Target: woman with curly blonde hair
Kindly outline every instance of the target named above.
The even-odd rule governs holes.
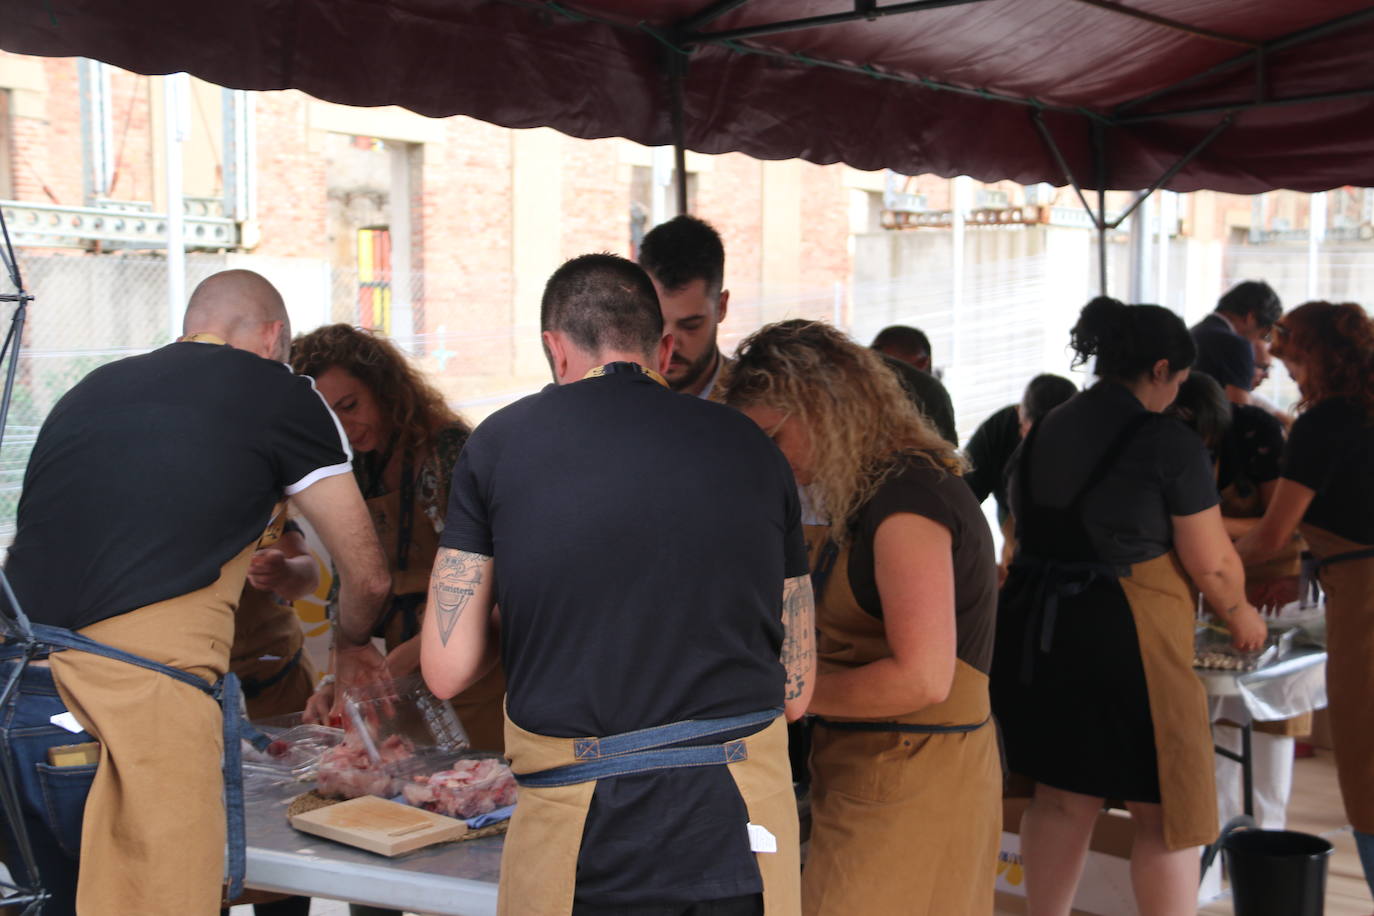
[[[1285,446],[1279,482],[1260,522],[1236,543],[1246,562],[1261,561],[1281,551],[1298,529],[1318,562],[1317,574],[1326,597],[1328,696],[1337,769],[1347,815],[1353,827],[1367,882],[1374,893],[1374,729],[1374,666],[1374,526],[1374,323],[1364,309],[1353,303],[1309,302],[1290,311],[1275,324],[1271,354],[1282,360],[1301,392],[1300,412]]]
[[[296,372],[313,377],[318,391],[337,415],[355,453],[354,470],[391,568],[393,594],[375,635],[385,638],[392,675],[399,677],[418,670],[420,625],[431,570],[446,516],[452,469],[471,430],[394,344],[376,332],[336,323],[297,337],[292,343],[291,362]],[[503,746],[504,677],[498,667],[453,702],[475,748],[499,751]],[[312,708],[325,700],[319,694]]]
[[[812,834],[803,884],[804,913],[991,913],[1001,815],[1001,772],[987,689],[997,594],[997,572],[990,530],[962,475],[961,459],[908,400],[896,377],[877,355],[821,322],[789,321],[764,327],[742,343],[725,399],[755,421],[779,446],[808,495],[811,510],[828,521],[808,528],[816,602],[818,671],[811,707],[816,727],[812,755]]]

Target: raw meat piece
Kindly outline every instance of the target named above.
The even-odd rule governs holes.
[[[449,816],[463,818],[474,817],[514,803],[516,799],[516,782],[509,768],[503,761],[493,758],[475,758],[456,761],[452,768],[424,776],[415,777],[403,787],[402,793],[407,803]]]
[[[376,795],[389,798],[397,793],[392,771],[395,765],[413,756],[414,746],[401,735],[391,735],[377,747],[381,759],[379,764],[370,756],[362,739],[357,733],[350,732],[341,744],[327,752],[321,757],[316,769],[317,791],[320,795],[347,799],[368,795]]]

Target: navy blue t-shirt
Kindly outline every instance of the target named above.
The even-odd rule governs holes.
[[[1207,374],[1224,387],[1229,385],[1248,391],[1252,389],[1254,372],[1254,353],[1252,343],[1234,330],[1226,319],[1217,313],[1212,313],[1192,328],[1191,333],[1197,348],[1197,357],[1192,368]]]
[[[808,572],[798,497],[788,463],[753,422],[734,410],[669,390],[637,371],[621,372],[542,390],[492,415],[470,437],[455,468],[442,547],[493,556],[511,720],[531,732],[558,737],[605,736],[692,718],[724,717],[783,705],[785,673],[780,663],[782,582]],[[762,887],[746,832],[747,812],[727,768],[701,766],[600,780],[585,827],[578,869],[577,900],[586,904],[685,903],[758,893]]]

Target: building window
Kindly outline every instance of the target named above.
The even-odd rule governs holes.
[[[358,311],[360,326],[380,330],[389,336],[392,332],[391,291],[391,234],[387,226],[358,229],[357,240]]]
[[[637,259],[640,245],[645,234],[656,226],[679,215],[677,209],[676,169],[672,168],[671,149],[666,149],[669,165],[666,169],[647,166],[631,166],[631,176],[629,222],[630,252],[633,259]],[[689,212],[694,211],[696,206],[697,175],[689,170],[687,174],[687,198]],[[655,156],[662,156],[662,150],[655,149]]]

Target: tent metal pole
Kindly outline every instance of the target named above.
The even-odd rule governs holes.
[[[745,5],[750,0],[717,0],[719,1],[706,7],[699,12],[683,20],[674,27],[674,31],[681,33],[692,32],[729,13]]]
[[[914,0],[885,6],[867,6],[858,2],[852,11],[761,24],[716,32],[708,32],[683,35],[682,40],[689,43],[704,40],[722,41],[744,39],[866,20],[871,21],[888,16],[919,12],[934,9],[980,3],[986,0]]]
[[[1232,113],[1220,122],[1205,136],[1158,178],[1150,187],[1139,193],[1133,202],[1118,217],[1109,228],[1116,228],[1126,219],[1147,199],[1156,191],[1170,180],[1190,162],[1205,149],[1228,127],[1233,123],[1236,114]]]
[[[685,144],[684,83],[688,60],[685,56],[677,54],[669,54],[666,59],[669,70],[671,115],[674,152],[674,174],[677,210],[677,215],[685,215],[689,213]]]
[[[1122,103],[1112,113],[1114,119],[1126,111],[1146,104],[1204,79],[1248,64],[1272,52],[1296,46],[1374,17],[1374,7],[1369,7],[1262,44],[1257,48],[1234,57],[1141,97]]]
[[[1115,123],[1121,125],[1128,125],[1219,113],[1336,101],[1374,96],[1374,88],[1362,88],[1337,92],[1265,99],[1256,101],[1251,100],[1217,104],[1188,109],[1179,109],[1119,118]]]
[[[1074,175],[1048,128],[1044,123],[1039,111],[1033,111],[1032,119],[1041,136],[1067,181],[1076,193],[1083,208],[1097,223],[1093,208],[1086,199],[1080,184]]]
[[[1095,222],[1097,231],[1099,278],[1099,293],[1105,297],[1108,293],[1106,200],[1107,178],[1107,163],[1105,134],[1101,124],[1093,123],[1091,132],[1098,197],[1098,210]]]

